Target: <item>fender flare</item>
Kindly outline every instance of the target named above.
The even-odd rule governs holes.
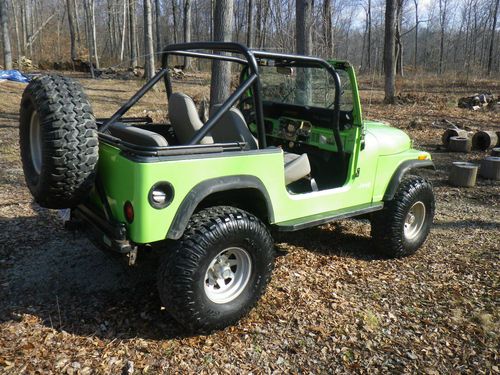
[[[188,194],[184,198],[177,211],[167,234],[166,238],[176,240],[182,236],[187,225],[197,206],[208,196],[214,193],[240,189],[256,189],[262,194],[265,200],[270,221],[274,222],[274,214],[271,199],[264,185],[261,180],[254,176],[248,175],[236,175],[210,179],[204,181],[194,186]]]
[[[411,170],[420,168],[427,169],[431,169],[436,170],[435,166],[432,160],[406,160],[400,164],[394,173],[388,185],[385,193],[383,197],[383,201],[387,201],[392,200],[396,192],[398,187],[406,173]]]

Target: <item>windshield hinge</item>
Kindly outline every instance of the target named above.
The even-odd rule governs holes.
[[[355,174],[354,173],[354,178],[356,178],[360,176],[360,168],[357,168]]]

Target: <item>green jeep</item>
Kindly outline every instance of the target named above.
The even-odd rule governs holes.
[[[71,79],[54,75],[44,76],[31,82],[23,94],[20,117],[20,144],[26,182],[36,201],[45,208],[71,209],[68,225],[81,228],[101,247],[129,255],[129,263],[134,263],[138,251],[148,251],[152,246],[164,248],[158,274],[159,295],[166,309],[186,328],[198,331],[220,329],[236,322],[254,306],[263,293],[272,273],[275,252],[270,230],[294,231],[349,217],[370,218],[375,250],[393,258],[412,254],[423,244],[430,230],[434,213],[434,199],[431,185],[424,178],[408,173],[417,168],[435,168],[429,154],[412,148],[411,140],[404,132],[381,123],[363,120],[354,69],[347,62],[327,61],[319,58],[251,50],[237,43],[207,42],[171,45],[162,52],[162,69],[110,118],[97,120],[80,85]],[[192,98],[173,89],[168,65],[169,57],[174,56],[213,60],[240,68],[239,82],[225,102],[213,106],[208,120],[202,122]],[[154,124],[149,118],[128,118],[123,116],[143,95],[163,78],[166,87],[170,123]]]

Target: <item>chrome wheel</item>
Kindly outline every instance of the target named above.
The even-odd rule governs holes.
[[[247,285],[251,274],[252,266],[251,258],[247,251],[239,247],[230,247],[220,252],[211,262],[205,274],[204,283],[204,289],[207,296],[212,302],[219,304],[227,303],[232,301],[240,295]]]
[[[29,135],[31,158],[33,167],[36,173],[39,174],[41,173],[42,157],[42,148],[41,141],[42,143],[40,120],[37,111],[33,111],[30,122],[30,130]]]
[[[406,239],[411,240],[417,237],[422,229],[424,225],[426,214],[426,209],[425,204],[421,201],[416,201],[410,209],[405,219],[404,226],[404,234]]]

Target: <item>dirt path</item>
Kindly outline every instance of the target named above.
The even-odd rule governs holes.
[[[462,125],[478,125],[479,118],[500,130],[499,115],[467,112],[448,104],[423,102],[408,105],[385,107],[380,104],[380,91],[363,92],[364,101],[371,94],[372,104],[364,110],[372,117],[387,120],[409,132],[417,145],[432,152],[438,171],[429,175],[435,187],[437,206],[435,224],[427,242],[415,256],[400,261],[379,258],[371,247],[368,222],[348,220],[290,234],[276,234],[276,242],[285,255],[278,257],[271,285],[258,307],[236,326],[208,336],[188,337],[161,308],[154,284],[155,253],[148,256],[140,266],[132,269],[96,249],[85,239],[63,229],[56,212],[41,209],[34,205],[24,183],[17,144],[17,114],[22,85],[0,82],[0,266],[0,373],[117,373],[134,369],[137,374],[172,370],[204,373],[223,372],[298,372],[375,373],[379,372],[448,373],[499,373],[500,311],[500,183],[480,180],[476,189],[450,188],[445,181],[451,160],[479,160],[485,153],[458,155],[435,150],[442,130],[429,126],[437,118],[449,116],[459,117]],[[137,88],[137,83],[83,80],[93,100],[109,99],[96,106],[99,117],[109,113],[111,100],[117,102]],[[137,113],[157,107],[156,115],[162,116],[160,94],[147,97]],[[411,128],[410,121],[419,117],[423,125]]]

